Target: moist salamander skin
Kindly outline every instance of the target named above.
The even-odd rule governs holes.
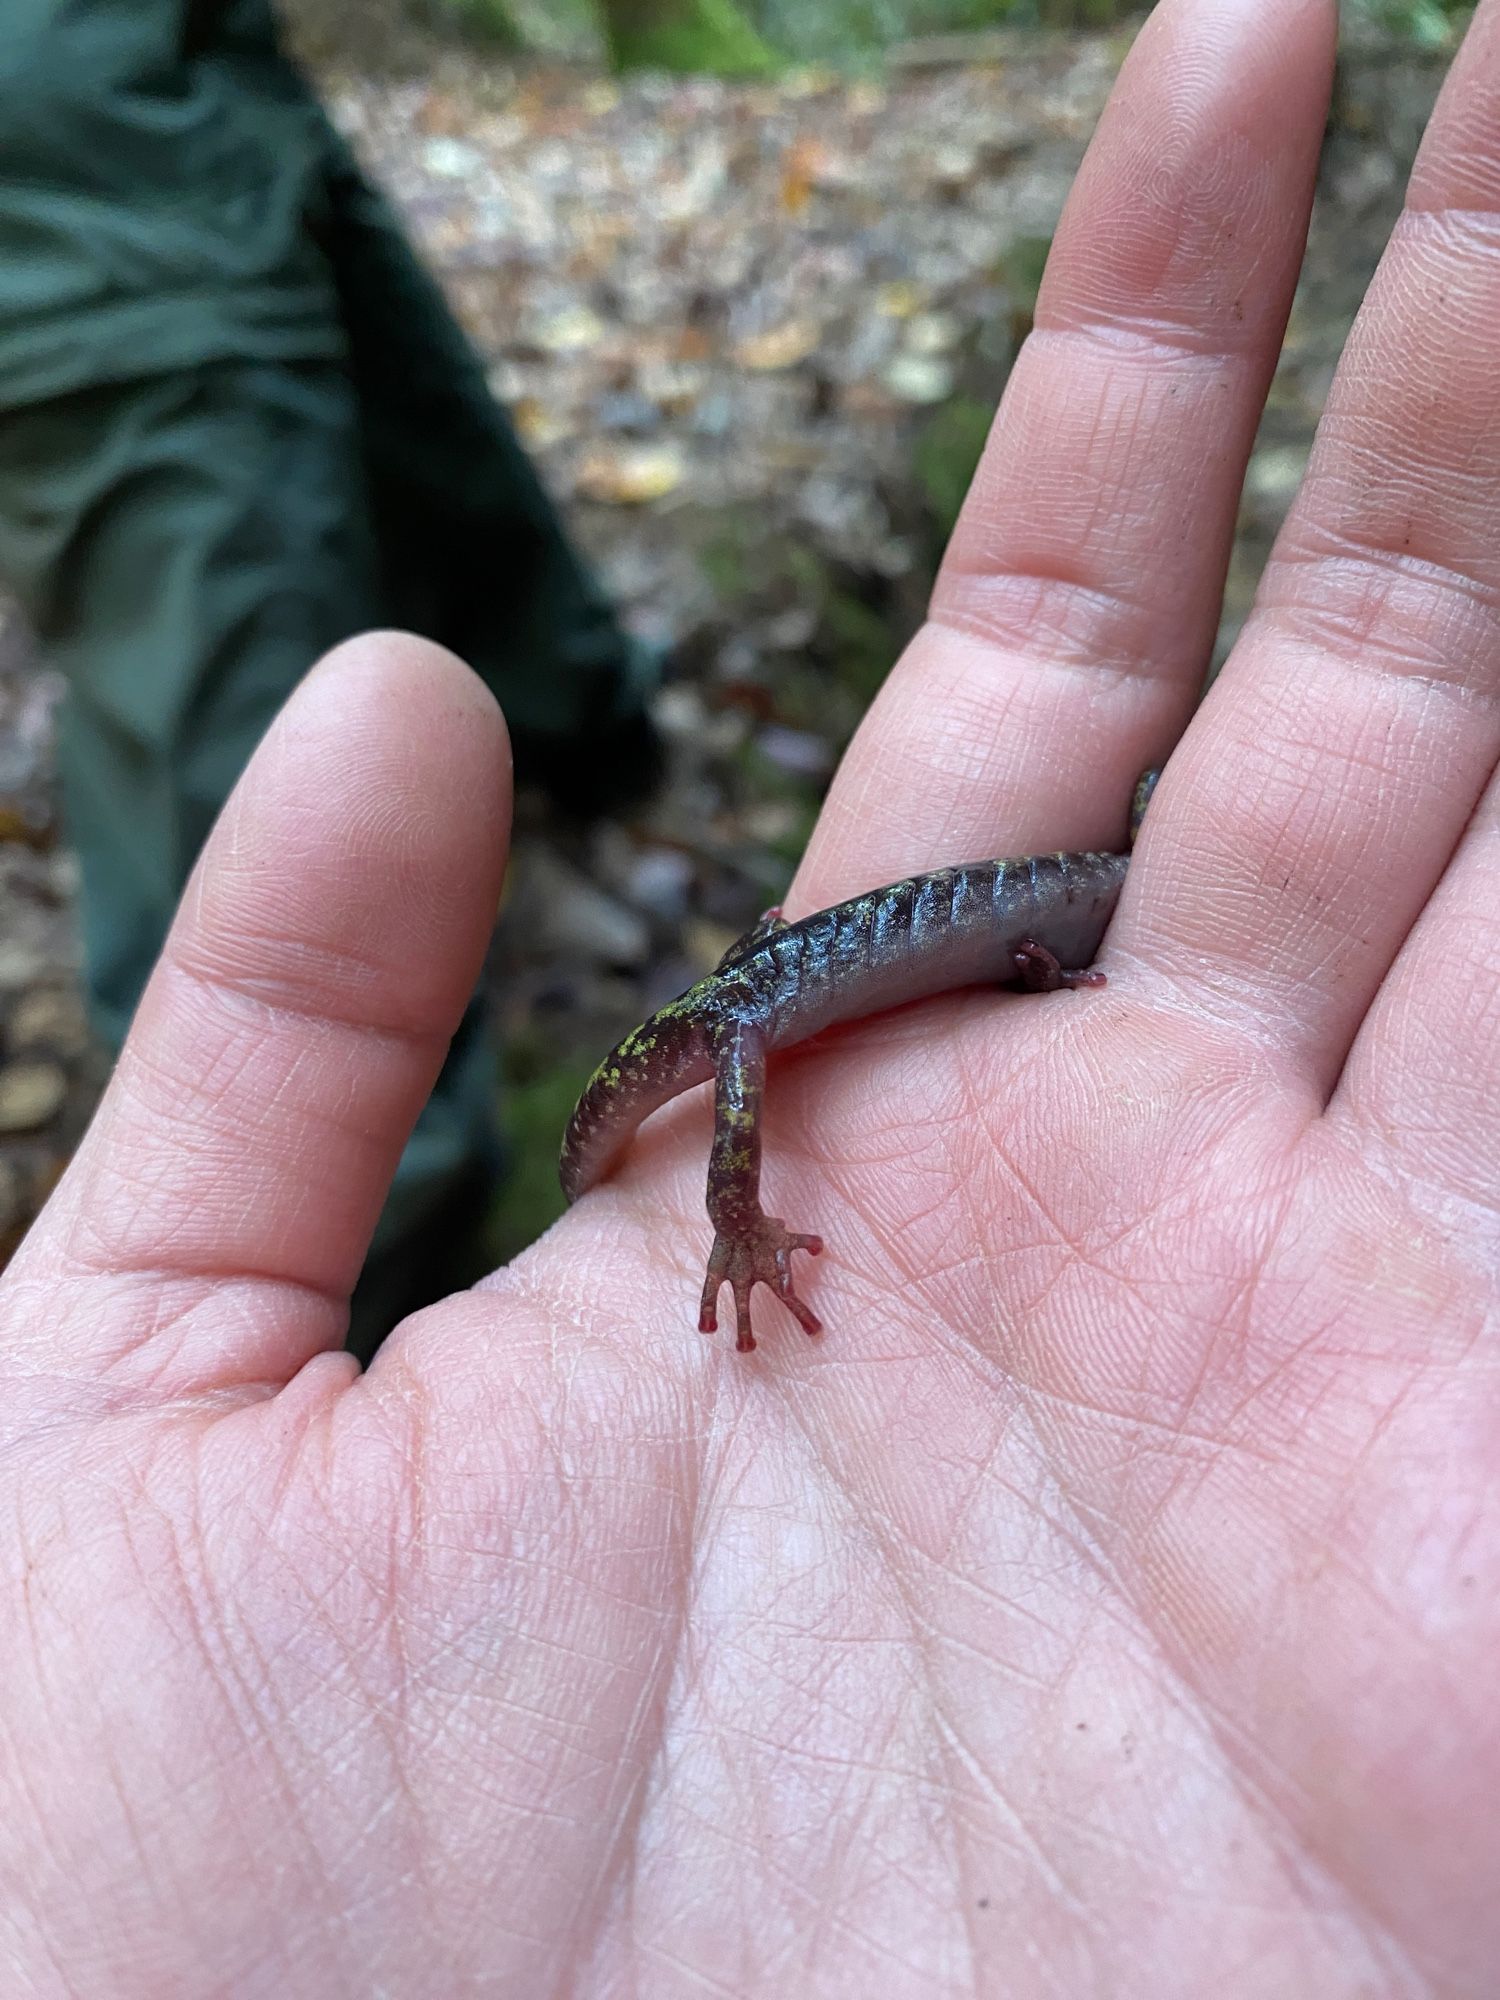
[[[738,1351],[754,1349],[749,1299],[754,1284],[767,1283],[809,1335],[821,1327],[792,1287],[790,1252],[822,1250],[820,1237],[790,1231],[760,1206],[761,1115],[767,1055],[837,1024],[958,988],[989,984],[1041,991],[1103,983],[1103,974],[1090,970],[1121,893],[1130,858],[1129,851],[1068,853],[988,860],[911,877],[788,924],[775,909],[731,947],[714,971],[627,1036],[594,1072],[568,1123],[559,1171],[570,1204],[607,1174],[651,1111],[711,1076],[715,1081],[715,1117],[705,1193],[715,1236],[701,1303],[699,1329],[715,1332],[719,1290],[727,1281],[735,1296]],[[1131,819],[1131,845],[1158,775],[1148,771],[1137,786]]]

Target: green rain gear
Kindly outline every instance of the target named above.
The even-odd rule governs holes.
[[[0,572],[68,686],[59,739],[65,810],[81,863],[87,975],[98,1028],[117,1047],[202,840],[252,748],[296,681],[325,648],[359,630],[395,624],[427,634],[469,659],[503,701],[521,775],[546,783],[567,808],[590,812],[617,802],[653,761],[644,666],[573,550],[442,297],[279,44],[266,0],[8,0],[0,48]],[[495,1078],[473,1010],[405,1157],[382,1228],[386,1243],[422,1220],[493,1151]]]

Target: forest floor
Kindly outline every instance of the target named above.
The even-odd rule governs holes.
[[[449,51],[393,77],[326,62],[320,76],[333,116],[398,203],[490,368],[492,381],[628,620],[667,663],[657,709],[672,755],[661,796],[631,820],[579,835],[527,804],[491,976],[507,1047],[506,1102],[520,1163],[496,1210],[496,1253],[528,1242],[556,1213],[555,1144],[578,1083],[618,1034],[695,977],[784,888],[846,739],[920,615],[942,545],[1030,313],[1048,240],[1125,46],[1119,36],[989,37],[983,62],[913,61],[855,77],[808,71],[754,87],[507,65]],[[57,813],[50,742],[60,686],[0,610],[0,1262],[76,1145],[103,1077],[78,1001],[74,866]],[[1339,349],[1390,227],[1442,66],[1409,50],[1371,46],[1344,60],[1303,283],[1246,486],[1218,653],[1243,621],[1269,544],[1298,482]]]

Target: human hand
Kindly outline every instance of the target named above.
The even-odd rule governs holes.
[[[753,1359],[695,1335],[708,1112],[700,1095],[652,1121],[619,1175],[487,1286],[408,1321],[361,1379],[335,1343],[384,1184],[476,972],[498,887],[507,782],[500,724],[462,668],[414,642],[372,639],[332,657],[287,709],[216,832],[99,1118],[0,1298],[5,1559],[3,1930],[9,1990],[29,1995],[602,1996],[1489,1994],[1500,1955],[1497,1243],[1500,1184],[1500,694],[1493,629],[1500,581],[1500,0],[1486,0],[1443,103],[1248,631],[1163,778],[1108,947],[1103,993],[945,998],[783,1059],[769,1089],[768,1194],[828,1242],[807,1288],[829,1331],[812,1345],[768,1303]],[[793,915],[918,866],[1116,837],[1132,776],[1183,728],[1211,641],[1239,484],[1299,262],[1333,53],[1327,0],[1167,0],[1140,39],[1084,170],[928,627],[897,668],[844,766],[790,906]]]

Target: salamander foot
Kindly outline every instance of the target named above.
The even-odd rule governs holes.
[[[822,1325],[793,1291],[790,1255],[796,1249],[819,1255],[824,1246],[819,1236],[788,1231],[779,1219],[760,1215],[745,1232],[730,1237],[717,1231],[702,1296],[699,1331],[710,1334],[717,1330],[717,1301],[721,1287],[727,1282],[733,1290],[736,1313],[736,1350],[742,1353],[755,1349],[750,1310],[751,1293],[757,1282],[769,1286],[810,1337],[819,1334]]]

